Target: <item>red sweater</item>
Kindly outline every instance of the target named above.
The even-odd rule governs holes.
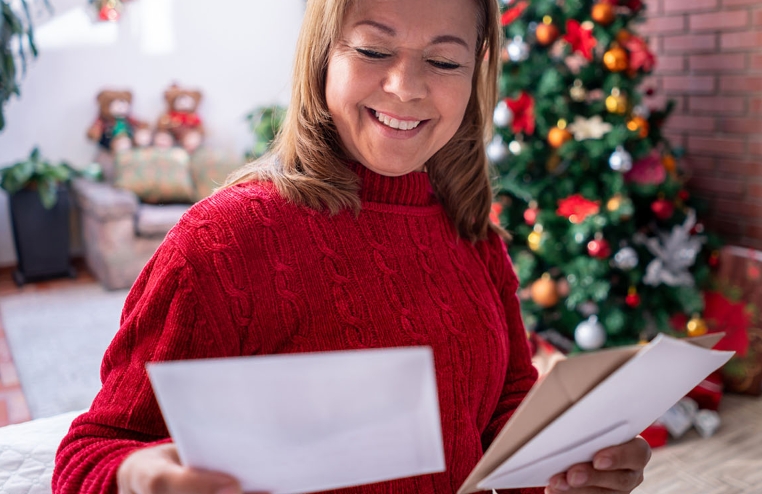
[[[475,244],[459,239],[452,223],[434,197],[426,173],[413,173],[400,177],[384,177],[359,166],[362,206],[359,216],[349,211],[332,216],[286,202],[269,183],[248,183],[225,189],[193,206],[170,233],[136,281],[126,301],[119,330],[104,357],[101,371],[102,387],[89,410],[74,421],[57,454],[53,483],[55,494],[116,493],[115,474],[124,457],[137,448],[167,440],[168,433],[143,366],[148,361],[422,345],[432,346],[434,353],[447,472],[346,489],[341,493],[455,493],[537,378],[531,363],[516,295],[518,282],[502,242],[495,234]],[[523,489],[524,494],[543,490]]]

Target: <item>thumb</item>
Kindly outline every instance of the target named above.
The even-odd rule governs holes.
[[[212,472],[204,470],[184,467],[178,467],[167,474],[166,480],[169,488],[167,492],[180,492],[190,494],[242,494],[242,490],[239,483],[234,477],[218,472]]]

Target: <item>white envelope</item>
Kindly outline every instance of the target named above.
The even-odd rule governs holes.
[[[546,486],[552,475],[565,471],[574,464],[591,461],[595,453],[601,449],[628,441],[644,430],[709,374],[728,361],[734,352],[714,351],[701,346],[710,346],[722,336],[714,335],[692,343],[660,334],[649,345],[603,351],[572,358],[559,363],[536,386],[490,448],[459,491],[463,493],[479,490]],[[522,420],[527,427],[516,428]],[[560,415],[554,416],[554,409],[560,410]]]
[[[229,473],[238,479],[245,491],[266,491],[274,493],[312,492],[443,471],[445,466],[432,350],[426,347],[402,348],[150,363],[146,366],[162,412],[184,465]]]

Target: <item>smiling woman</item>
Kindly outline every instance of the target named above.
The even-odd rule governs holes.
[[[518,281],[497,228],[488,219],[492,195],[484,146],[495,100],[499,30],[497,0],[310,0],[299,40],[289,110],[271,152],[233,175],[226,187],[192,207],[165,240],[133,286],[125,304],[121,328],[106,353],[102,369],[103,386],[89,411],[76,420],[60,447],[53,484],[56,493],[241,493],[239,482],[228,474],[182,467],[145,373],[145,362],[154,361],[416,346],[429,346],[434,356],[446,471],[341,489],[342,494],[420,493],[437,494],[457,491],[536,380],[517,298]],[[642,438],[597,453],[594,463],[579,464],[553,478],[554,487],[572,494],[613,494],[631,491],[640,481],[649,451]],[[542,487],[515,490],[521,494],[540,494]],[[393,393],[377,399],[395,400]]]

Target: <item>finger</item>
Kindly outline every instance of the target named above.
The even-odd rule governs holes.
[[[647,442],[641,437],[637,436],[629,442],[616,446],[603,449],[596,453],[593,460],[594,467],[599,470],[617,470],[622,469],[639,470],[643,470],[650,459],[651,455],[651,449]]]
[[[572,488],[568,491],[572,493],[575,488],[598,488],[620,492],[629,492],[639,485],[643,480],[643,470],[620,469],[607,471],[603,471],[593,468],[591,463],[574,465],[566,473],[566,482]],[[587,493],[588,489],[583,491]]]
[[[163,477],[160,481],[165,490],[161,489],[156,492],[170,493],[181,492],[187,494],[242,494],[241,487],[235,478],[226,474],[181,466],[174,466],[173,468],[165,470]]]

